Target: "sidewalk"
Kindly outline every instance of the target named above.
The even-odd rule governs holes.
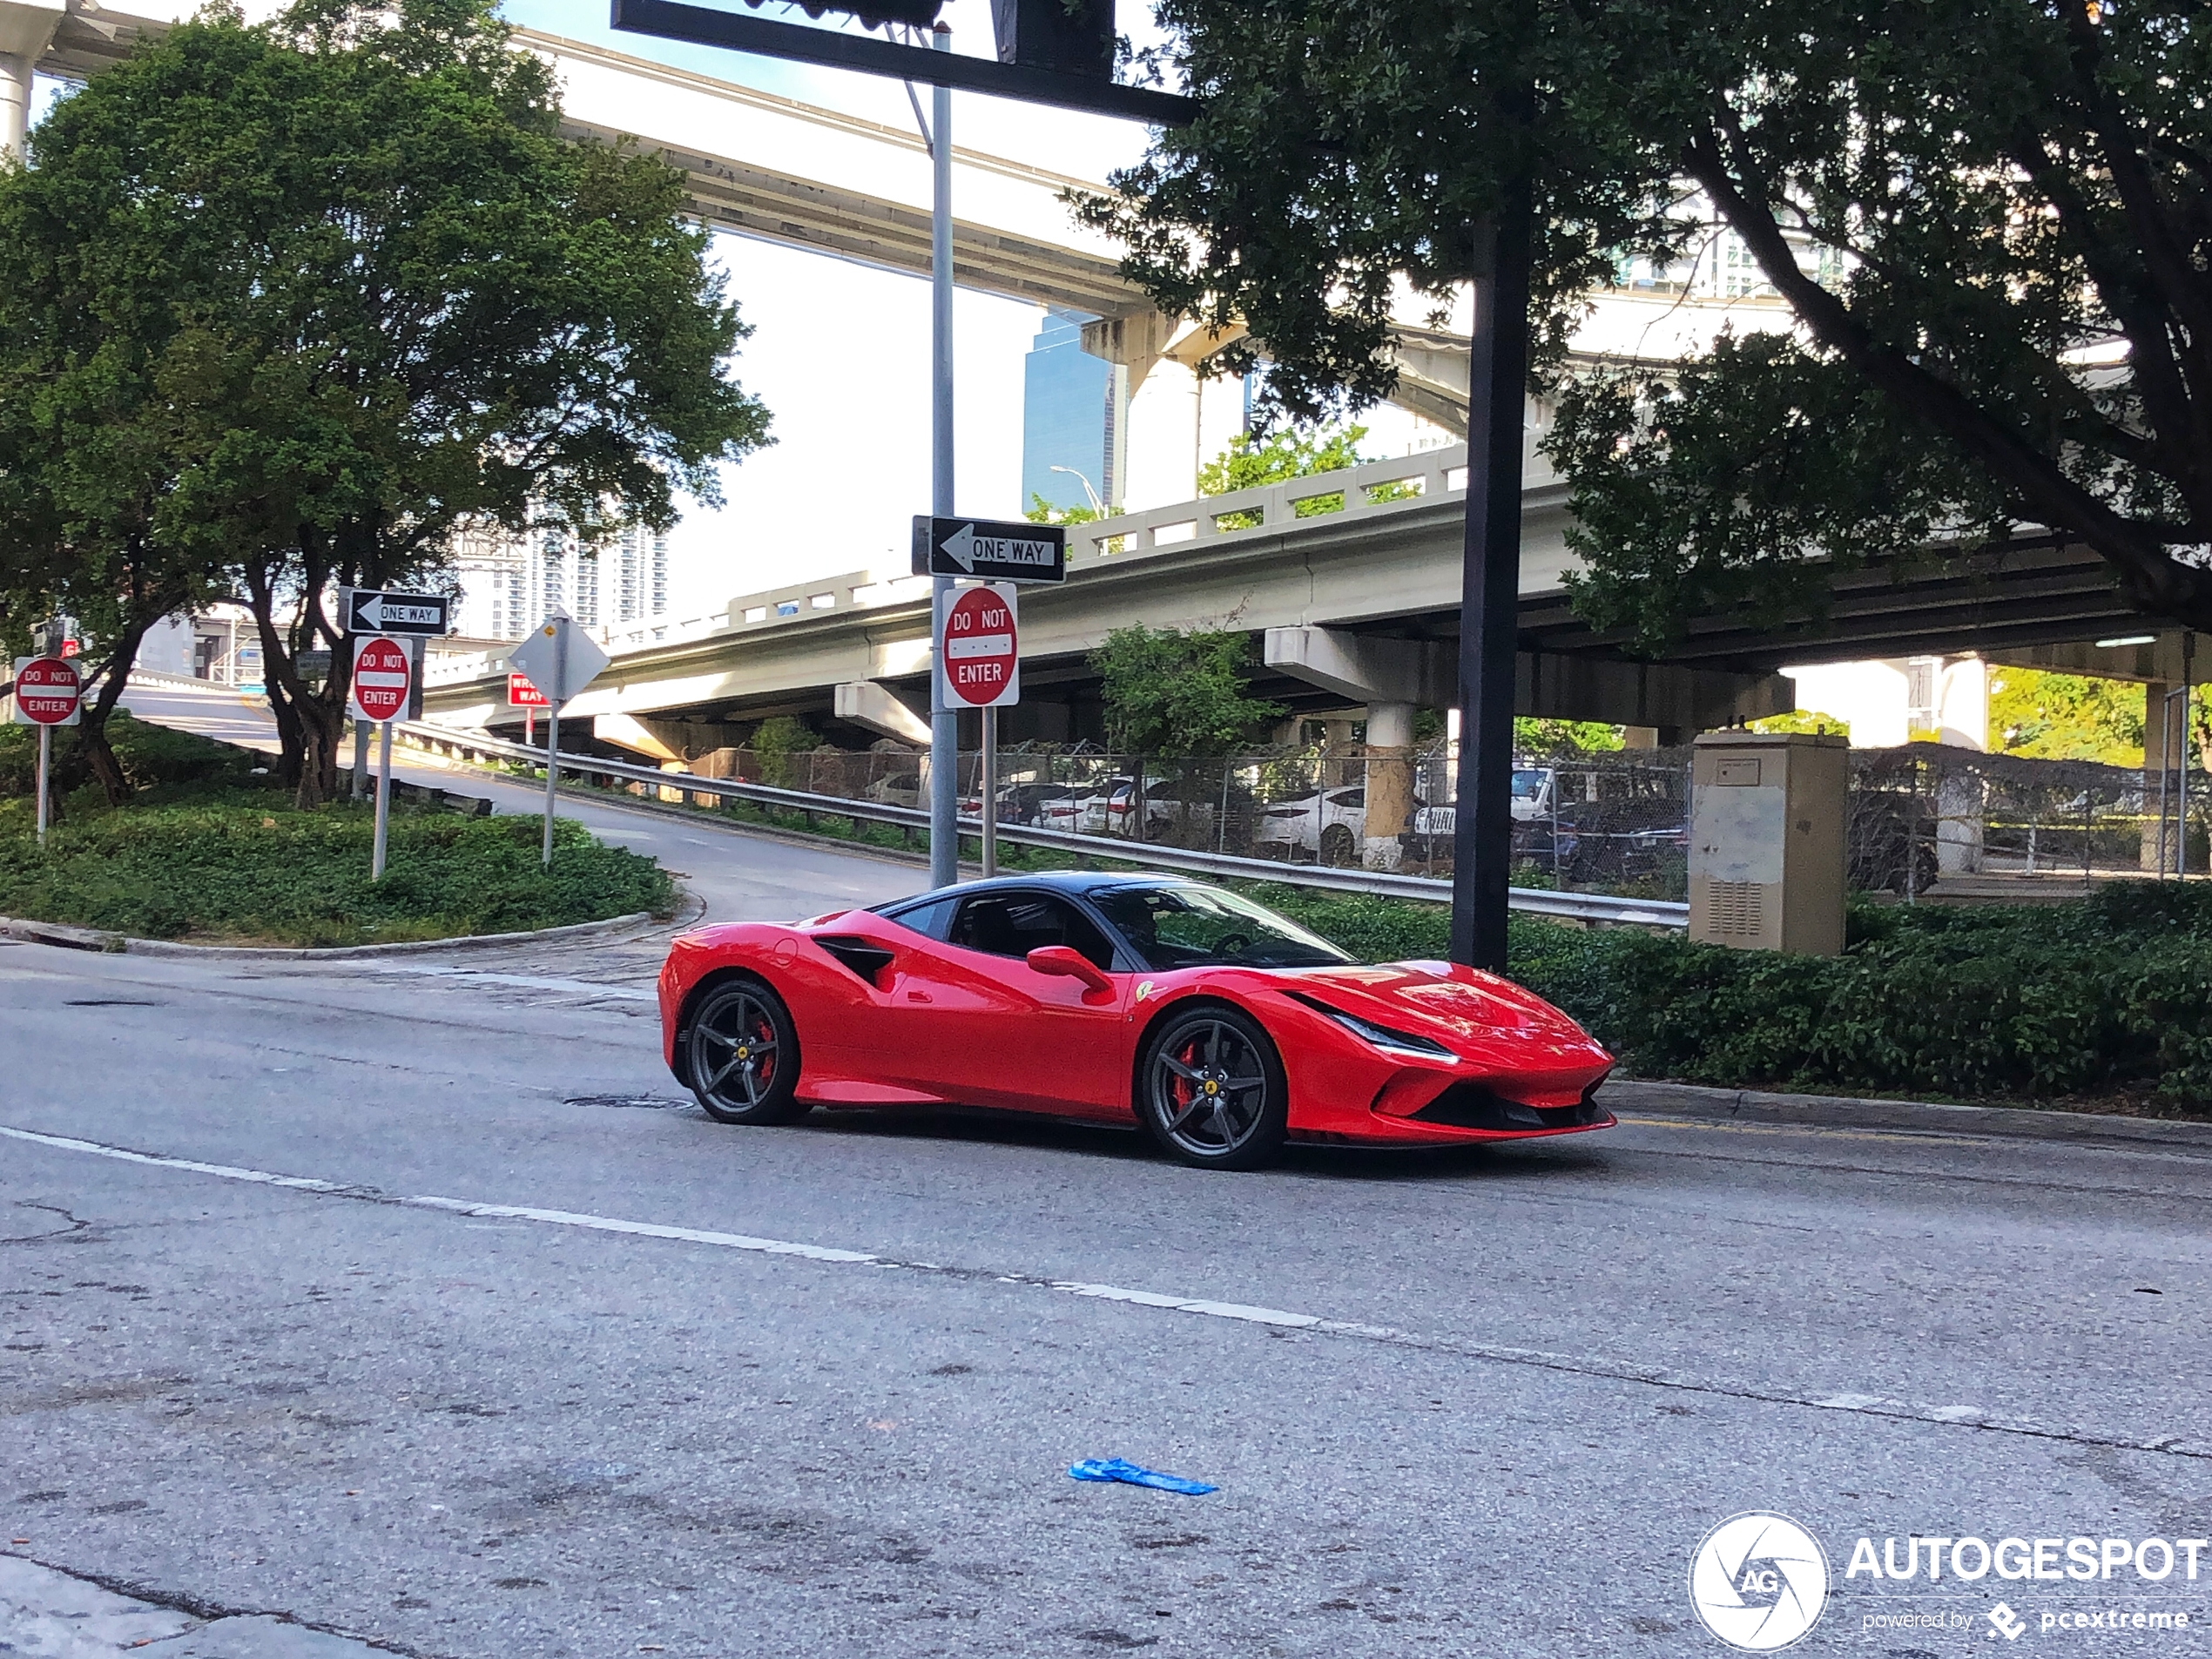
[[[2212,1157],[2212,1122],[2139,1117],[2048,1109],[1981,1106],[1730,1089],[1624,1079],[1608,1082],[1600,1091],[1600,1103],[1623,1117],[1634,1115],[1724,1120],[1811,1128],[1871,1129],[1914,1133],[1992,1136],[2186,1150]]]

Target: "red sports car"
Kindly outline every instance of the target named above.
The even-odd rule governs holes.
[[[963,1104],[1011,1109],[1122,1125],[1138,1119],[1166,1150],[1194,1165],[1244,1170],[1265,1163],[1287,1141],[1412,1146],[1560,1135],[1609,1127],[1615,1120],[1593,1098],[1612,1058],[1568,1017],[1505,979],[1438,961],[1363,966],[1313,934],[1240,896],[1193,881],[1150,875],[1067,873],[981,880],[792,925],[713,925],[676,940],[658,981],[666,1062],[714,1118],[737,1123],[787,1123],[813,1107]]]

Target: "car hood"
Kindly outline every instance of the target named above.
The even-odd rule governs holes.
[[[1542,999],[1500,975],[1442,961],[1410,961],[1373,966],[1344,966],[1298,970],[1282,975],[1282,981],[1343,1010],[1384,1025],[1447,1041],[1481,1041],[1506,1033],[1588,1042],[1581,1027]]]

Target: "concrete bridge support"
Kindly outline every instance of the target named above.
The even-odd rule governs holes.
[[[60,0],[0,0],[0,158],[12,156],[20,158],[24,153],[29,120],[34,64],[47,48],[65,11]]]
[[[833,690],[833,711],[835,718],[858,725],[881,735],[926,748],[930,740],[929,723],[880,683],[872,680],[839,683]]]
[[[1456,703],[1456,663],[1453,647],[1445,642],[1388,638],[1315,625],[1267,629],[1262,655],[1268,667],[1367,706],[1368,756],[1364,860],[1368,868],[1395,868],[1401,834],[1409,827],[1413,808],[1411,754],[1413,711],[1420,706],[1443,710]],[[1526,651],[1517,658],[1516,714],[1644,728],[1658,741],[1680,741],[1688,734],[1793,709],[1794,684],[1785,676],[1740,674]]]

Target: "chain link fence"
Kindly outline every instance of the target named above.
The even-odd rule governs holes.
[[[1408,753],[1341,745],[1256,750],[1215,757],[1135,756],[1079,746],[1009,745],[1000,755],[998,813],[1001,821],[1300,864],[1380,867],[1445,878],[1453,871],[1453,756],[1438,742]],[[2212,786],[2192,771],[2185,816],[2181,777],[2081,762],[2031,760],[1918,743],[1898,749],[1852,751],[1847,842],[1851,887],[1912,899],[1965,877],[2036,878],[2038,886],[2211,867]],[[1514,771],[1512,842],[1514,885],[1682,901],[1687,896],[1690,750],[1687,747],[1525,759]],[[871,750],[721,751],[690,763],[704,772],[836,797],[927,807],[927,757],[888,744]],[[964,814],[980,814],[980,754],[962,752],[959,779]]]

